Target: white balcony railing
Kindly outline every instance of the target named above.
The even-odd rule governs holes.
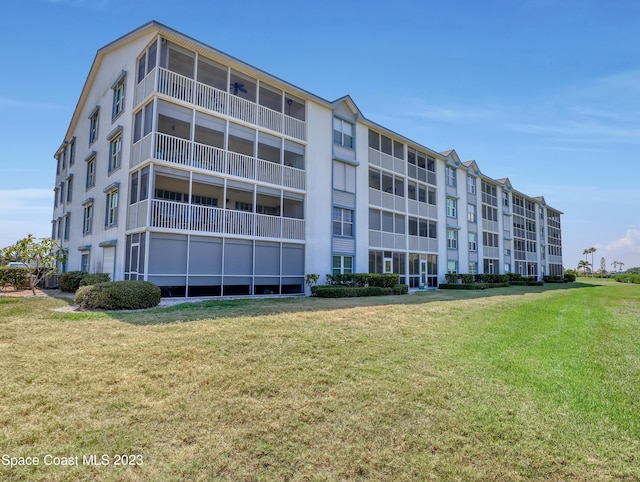
[[[224,91],[199,82],[163,68],[155,68],[137,85],[134,95],[134,101],[136,106],[152,93],[156,92],[199,107],[225,115],[301,140],[306,140],[306,122],[260,105]]]
[[[228,210],[212,207],[186,204],[173,201],[160,200],[154,199],[151,203],[151,218],[148,226],[163,229],[181,231],[193,231],[204,233],[260,238],[271,238],[304,241],[305,220],[290,218],[250,213],[242,211]]]
[[[175,137],[160,133],[150,133],[132,146],[132,167],[147,159],[152,158],[179,165],[214,172],[245,179],[273,184],[299,190],[305,190],[306,183],[304,170],[268,161]]]

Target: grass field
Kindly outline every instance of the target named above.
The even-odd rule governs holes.
[[[581,283],[497,289],[480,292],[429,292],[406,296],[363,299],[284,299],[215,301],[128,313],[73,313],[54,311],[68,302],[51,298],[0,298],[0,480],[394,480],[640,480],[640,286],[588,281]]]

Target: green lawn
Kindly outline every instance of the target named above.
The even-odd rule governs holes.
[[[53,310],[66,306],[65,300],[0,298],[0,480],[559,480],[640,480],[640,285],[601,283],[596,279],[572,284],[470,291],[437,291],[406,296],[359,299],[285,299],[216,301],[129,313],[66,313]],[[39,465],[7,466],[12,457],[39,457]],[[88,455],[107,456],[108,466],[82,465]],[[121,454],[132,455],[135,466],[114,465]],[[76,461],[78,466],[44,465],[51,462]]]

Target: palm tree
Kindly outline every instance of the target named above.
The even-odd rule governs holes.
[[[590,252],[590,248],[588,248],[582,251],[584,252],[581,254],[585,255],[585,263],[583,266],[583,267],[589,265],[588,261],[588,257],[587,257]],[[586,269],[585,271],[585,278],[586,276]],[[580,264],[579,265],[580,267]]]
[[[613,268],[614,272],[617,272],[618,261],[614,261],[612,262],[611,263],[611,264]]]
[[[618,262],[619,268],[622,273],[622,269],[624,265],[624,263],[623,262]]]
[[[598,250],[594,247],[590,247],[592,248],[589,248],[589,252],[590,252],[592,256],[592,260],[591,265],[593,268],[594,264],[594,253]],[[592,276],[592,278],[594,274],[592,269]]]
[[[581,260],[578,262],[577,269],[579,272],[581,268],[582,269],[585,277],[586,277],[587,271],[590,265],[588,261],[586,260]]]

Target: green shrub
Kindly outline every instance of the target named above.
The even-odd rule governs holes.
[[[438,286],[439,289],[460,290],[483,290],[492,287],[487,283],[440,283]]]
[[[515,280],[513,281],[509,281],[509,285],[512,286],[526,286],[528,282],[524,280]]]
[[[344,274],[326,275],[327,285],[334,286],[363,287],[385,287],[392,288],[399,283],[399,274],[352,273],[351,273],[349,274]]]
[[[563,277],[566,283],[567,282],[575,282],[576,280],[576,275],[575,273],[565,272]]]
[[[508,283],[511,275],[492,274],[488,273],[479,274],[475,275],[475,282],[494,284],[499,283]]]
[[[342,285],[327,285],[315,286],[311,288],[312,294],[314,296],[325,298],[363,297],[368,296],[400,295],[408,293],[408,285],[403,285],[397,284],[392,287],[369,286],[363,287],[353,287]]]
[[[614,279],[618,282],[627,283],[640,284],[640,274],[630,273],[626,273],[624,274],[618,274],[614,276]]]
[[[29,286],[27,275],[27,269],[22,267],[12,267],[2,266],[0,269],[0,288],[4,289],[5,287],[9,286],[13,287],[16,291]]]
[[[80,282],[80,286],[85,286],[92,285],[100,283],[109,282],[110,280],[110,275],[107,273],[95,273],[91,274],[87,274],[82,278]]]
[[[546,283],[563,283],[567,282],[567,281],[564,276],[556,275],[552,275],[548,276],[544,276],[542,280]]]
[[[88,273],[84,271],[67,271],[69,272],[61,273],[58,277],[58,286],[61,291],[66,292],[75,292],[77,291],[84,276]]]
[[[531,280],[527,282],[528,287],[529,286],[544,286],[544,282],[543,281],[539,281]]]
[[[157,305],[160,301],[160,288],[156,285],[147,281],[131,280],[124,281],[106,282],[80,287],[76,293],[75,302],[81,307],[85,309],[100,309],[111,310],[138,309],[149,308]]]

